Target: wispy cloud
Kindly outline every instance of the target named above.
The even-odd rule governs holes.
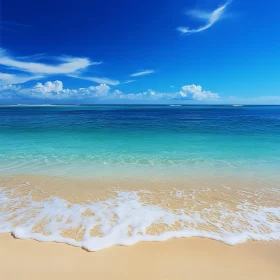
[[[60,56],[58,57],[48,57],[43,55],[39,55],[23,57],[15,57],[11,55],[5,50],[0,48],[0,64],[5,68],[4,73],[0,73],[0,84],[16,84],[23,83],[28,81],[55,75],[62,75],[94,82],[99,84],[117,85],[121,83],[117,80],[101,77],[93,77],[83,76],[81,73],[90,66],[94,65],[98,65],[103,62],[92,62],[90,59],[81,57]],[[38,62],[38,59],[43,60],[42,59],[53,59],[56,63],[54,64]],[[6,73],[10,70],[15,70],[20,73],[14,74]]]
[[[131,83],[132,83],[136,81],[137,80],[128,80],[122,83],[126,84]]]
[[[155,70],[145,70],[143,71],[137,72],[130,75],[131,77],[135,77],[142,76],[150,74],[155,73]]]
[[[0,25],[6,25],[15,26],[30,27],[30,25],[16,22],[10,21],[6,21],[0,20]]]
[[[189,15],[197,19],[201,20],[206,21],[206,24],[195,29],[192,29],[188,27],[178,27],[177,30],[182,33],[185,34],[191,34],[201,32],[209,28],[215,24],[223,15],[227,7],[230,3],[230,1],[228,1],[222,6],[221,6],[212,12],[207,12],[199,10],[193,10],[188,12]]]
[[[2,50],[1,54],[4,54],[0,58],[0,65],[2,65],[9,68],[14,69],[25,72],[34,73],[47,74],[45,75],[54,74],[65,74],[72,73],[85,68],[91,65],[100,64],[99,62],[91,62],[88,58],[66,57],[62,56],[57,58],[57,60],[62,62],[55,65],[46,64],[42,63],[35,62],[25,61],[9,56],[6,52]]]
[[[43,78],[43,76],[37,75],[31,75],[27,76],[27,75],[16,74],[12,74],[4,73],[0,72],[0,85],[4,85],[21,84],[29,81],[38,79]]]
[[[81,79],[90,81],[101,84],[106,84],[111,85],[113,86],[118,85],[121,83],[117,80],[116,80],[104,77],[86,77],[78,75],[68,75],[69,77]]]
[[[20,23],[11,21],[6,21],[0,20],[0,29],[8,31],[15,31],[19,28],[23,28],[30,27],[30,25]]]

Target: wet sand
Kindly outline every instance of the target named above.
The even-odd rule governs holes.
[[[43,279],[74,279],[167,279],[214,279],[218,280],[231,279],[247,280],[252,279],[256,280],[260,279],[279,279],[280,271],[280,242],[250,242],[233,246],[229,246],[217,241],[199,238],[179,239],[174,239],[164,242],[143,242],[130,247],[116,246],[96,252],[90,252],[64,244],[48,243],[41,243],[36,241],[15,239],[9,234],[1,234],[0,239],[0,261],[1,279],[27,279],[32,280]]]

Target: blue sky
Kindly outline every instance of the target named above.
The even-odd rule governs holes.
[[[122,0],[118,1],[112,0],[55,0],[42,1],[26,0],[2,0],[0,6],[0,103],[184,103],[188,104],[201,103],[222,104],[227,103],[280,104],[280,19],[279,14],[280,2],[276,0],[268,2],[261,1],[175,0]]]

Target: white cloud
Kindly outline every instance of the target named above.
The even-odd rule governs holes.
[[[116,90],[114,91],[113,91],[112,95],[115,96],[119,96],[123,94],[120,90]]]
[[[6,55],[1,57],[0,58],[0,64],[7,67],[25,72],[33,73],[48,74],[67,74],[72,73],[85,68],[96,63],[89,62],[91,61],[86,58],[64,57],[59,57],[58,60],[64,62],[59,64],[55,65],[46,64],[34,62],[30,62],[22,61],[15,59]]]
[[[70,99],[68,98],[77,99],[81,99],[94,98],[98,99],[107,96],[111,88],[105,84],[101,84],[97,86],[91,86],[87,88],[69,89],[64,89],[61,81],[57,80],[53,82],[49,81],[44,84],[38,83],[32,88],[28,90],[22,90],[22,94],[27,95],[31,92],[32,97],[38,98],[61,99]]]
[[[21,88],[21,86],[18,86],[10,84],[11,85],[4,85],[0,86],[0,92],[5,91],[19,91]]]
[[[53,93],[58,93],[62,91],[63,89],[63,83],[60,81],[57,80],[54,82],[49,81],[44,84],[41,83],[37,83],[34,87],[33,89],[43,94],[50,93],[55,92]]]
[[[45,83],[38,83],[31,88],[23,88],[14,85],[4,86],[0,87],[0,96],[5,97],[10,96],[14,93],[17,98],[23,97],[29,99],[43,99],[66,100],[64,99],[73,100],[81,100],[85,101],[93,99],[98,100],[123,100],[148,101],[171,100],[218,100],[219,95],[210,91],[203,91],[201,85],[187,85],[182,87],[181,91],[177,92],[160,92],[150,89],[146,91],[138,93],[124,93],[119,90],[111,91],[111,88],[105,84],[101,84],[97,86],[91,86],[86,88],[68,89],[63,87],[63,83],[58,80],[54,81],[49,81]]]
[[[215,99],[219,99],[219,95],[210,91],[203,91],[201,86],[200,85],[196,85],[192,84],[194,85],[189,85],[183,86],[181,92],[180,90],[180,94],[182,97],[186,97],[190,95],[191,95],[192,99],[195,100]]]
[[[0,99],[13,99],[16,95],[17,97],[17,93],[21,91],[21,86],[18,86],[10,84],[8,85],[0,85]]]
[[[5,70],[12,69],[20,72],[16,74],[4,73],[0,73],[0,84],[15,84],[24,83],[31,80],[34,80],[48,76],[57,75],[65,75],[70,77],[88,80],[99,84],[104,83],[111,85],[118,85],[120,82],[117,80],[113,80],[108,78],[90,77],[83,77],[80,73],[81,70],[84,70],[90,66],[95,65],[101,64],[101,62],[91,62],[89,58],[75,57],[71,57],[63,56],[55,57],[56,64],[44,63],[40,63],[33,60],[37,56],[21,57],[14,57],[8,54],[6,50],[0,48],[0,64],[7,69]],[[40,58],[42,59],[42,55]]]
[[[100,96],[105,96],[109,93],[110,89],[110,87],[105,84],[100,84],[99,86],[95,86],[94,89],[92,86],[92,88],[95,93],[95,95]]]
[[[134,73],[129,76],[133,77],[136,77],[150,74],[155,73],[155,70],[145,70],[143,71]]]
[[[203,91],[201,86],[197,85],[188,85],[182,87],[181,91],[173,93],[171,92],[158,92],[151,89],[147,90],[147,91],[139,93],[129,93],[127,94],[120,92],[118,96],[119,99],[128,100],[136,100],[134,101],[141,100],[153,101],[166,100],[194,100],[198,101],[205,100],[215,100],[219,99],[219,95],[217,93],[213,93],[210,91]]]
[[[225,11],[227,7],[230,3],[230,1],[228,1],[222,6],[210,13],[204,12],[206,11],[194,10],[189,12],[188,14],[193,17],[198,19],[206,21],[206,24],[195,29],[191,29],[188,27],[178,27],[177,30],[184,34],[191,34],[200,32],[205,30],[209,28],[213,25],[221,18]]]
[[[42,76],[36,75],[31,75],[27,76],[27,75],[16,74],[12,74],[4,73],[0,72],[0,85],[20,84],[32,80],[42,78]]]

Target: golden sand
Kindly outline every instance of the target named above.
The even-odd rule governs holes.
[[[204,279],[227,280],[262,280],[267,279],[278,280],[280,273],[280,242],[248,242],[244,244],[233,246],[229,246],[216,241],[198,238],[182,239],[175,239],[164,242],[143,242],[130,247],[116,246],[96,252],[88,252],[65,244],[47,243],[42,243],[30,240],[18,240],[6,234],[0,236],[0,267],[1,279],[17,280],[22,279],[35,280],[92,279],[130,279],[152,279],[157,280],[168,279],[173,280],[186,279],[199,280]]]
[[[166,178],[157,179],[149,177],[143,177],[139,178],[129,177],[121,179],[103,178],[92,180],[68,178],[55,176],[31,175],[18,175],[16,176],[0,176],[0,187],[5,187],[5,189],[14,189],[20,185],[20,195],[25,195],[32,191],[32,197],[34,201],[39,201],[48,197],[55,196],[66,200],[72,203],[85,203],[89,201],[95,201],[105,199],[114,196],[113,190],[135,191],[144,190],[156,192],[158,201],[166,198],[165,191],[174,190],[199,191],[203,198],[207,198],[216,201],[226,201],[228,196],[232,198],[238,194],[239,197],[246,196],[254,189],[255,195],[259,192],[264,192],[261,196],[269,194],[265,190],[277,187],[280,189],[280,182],[266,180],[262,182],[242,179],[233,177],[217,178],[211,176],[207,177],[197,177],[191,180],[190,177],[187,181],[184,177],[170,180]],[[272,201],[270,197],[262,197],[262,201],[266,200],[279,205],[280,196],[271,193]],[[168,201],[168,208],[173,202],[178,206],[179,200],[174,201]],[[144,201],[154,203],[154,201],[149,201],[149,194],[147,193]],[[28,185],[24,184],[28,181]],[[232,188],[227,188],[228,185]]]

